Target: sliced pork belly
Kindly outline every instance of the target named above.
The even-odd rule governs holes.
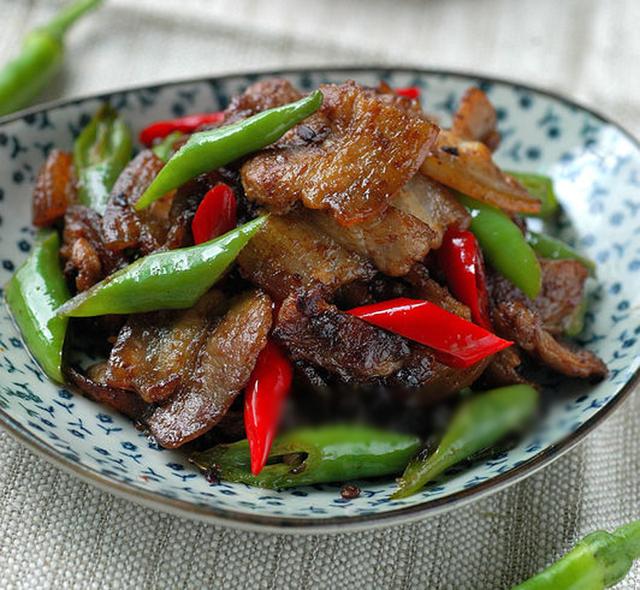
[[[313,224],[348,249],[369,258],[380,271],[390,276],[405,276],[414,264],[424,259],[430,250],[440,248],[445,231],[452,225],[465,228],[469,225],[470,218],[465,208],[453,197],[448,189],[420,175],[416,175],[398,192],[391,202],[391,206],[378,216],[367,221],[345,227],[340,225],[329,213],[322,211],[304,210],[303,215]]]
[[[496,331],[500,336],[513,340],[523,349],[545,365],[558,372],[567,376],[585,379],[599,380],[605,377],[608,371],[606,365],[591,351],[578,349],[555,339],[543,326],[539,315],[520,301],[499,303],[493,311],[493,318]]]
[[[147,404],[134,392],[112,387],[105,382],[106,363],[102,362],[88,368],[86,374],[74,368],[67,368],[66,375],[72,384],[76,386],[85,396],[96,402],[110,407],[136,421],[141,420],[148,408]]]
[[[160,445],[169,448],[178,447],[208,431],[221,420],[236,397],[246,385],[260,352],[265,346],[272,320],[271,299],[261,291],[252,291],[236,299],[222,320],[206,338],[189,378],[182,381],[178,389],[165,405],[159,407],[146,419],[149,429]]]
[[[299,100],[303,95],[288,80],[273,78],[254,83],[241,94],[234,97],[225,111],[225,117],[224,124],[229,124],[238,120],[244,119],[260,112]]]
[[[530,195],[522,185],[513,178],[503,173],[494,162],[489,148],[483,143],[462,138],[448,130],[441,130],[435,143],[419,169],[424,175],[475,199],[495,206],[512,213],[537,213],[541,209],[539,200]]]
[[[522,292],[496,273],[489,273],[489,287],[493,306],[492,319],[498,335],[516,342],[519,347],[544,364],[556,371],[571,377],[601,379],[607,374],[607,368],[597,356],[588,350],[579,350],[575,347],[556,340],[553,335],[560,335],[565,329],[573,314],[582,301],[585,283],[588,273],[584,266],[573,260],[549,260],[541,259],[542,275],[542,292],[534,301],[529,300]],[[509,362],[516,362],[512,357]]]
[[[76,183],[73,164],[73,158],[71,154],[57,149],[51,152],[38,174],[33,194],[32,216],[33,224],[39,227],[46,227],[63,218],[69,205],[76,201],[77,196]]]
[[[348,251],[311,224],[295,213],[284,216],[271,216],[240,254],[238,262],[242,275],[253,283],[259,286],[275,299],[281,300],[298,287],[310,287],[314,285],[324,285],[327,294],[331,294],[339,287],[357,280],[368,280],[373,276],[374,270],[370,264],[359,255]]]
[[[105,382],[112,387],[136,391],[148,403],[160,403],[173,394],[177,389],[191,374],[200,348],[214,319],[224,310],[224,297],[220,291],[211,291],[202,297],[194,307],[186,310],[171,310],[131,315],[119,333],[109,358],[105,378]]]
[[[557,260],[539,259],[542,271],[542,290],[538,297],[533,301],[529,299],[509,281],[496,273],[490,273],[490,286],[493,300],[496,304],[504,302],[519,301],[536,312],[540,319],[545,330],[554,335],[562,334],[571,322],[574,313],[583,300],[585,283],[588,276],[588,270],[579,262],[575,260]]]
[[[281,306],[273,334],[284,346],[293,360],[310,363],[340,377],[347,382],[360,382],[390,375],[399,370],[410,353],[409,343],[400,336],[384,331],[342,311],[322,299],[322,293],[300,290],[287,298]]]
[[[64,219],[63,242],[60,252],[61,256],[65,261],[65,274],[74,281],[77,291],[84,291],[127,263],[122,253],[112,251],[105,247],[102,232],[102,219],[99,214],[90,208],[82,205],[75,204],[68,207]]]
[[[484,143],[492,152],[498,147],[500,140],[500,135],[497,129],[497,115],[495,109],[484,92],[476,87],[470,87],[461,100],[458,110],[454,115],[451,131],[460,138]]]
[[[154,251],[165,242],[169,224],[168,215],[169,207],[165,198],[138,212],[132,208],[165,164],[150,150],[143,150],[127,166],[120,175],[113,188],[103,217],[102,228],[105,246],[111,250],[118,251],[139,246],[144,254]]]
[[[307,208],[326,210],[343,226],[364,221],[384,211],[395,193],[414,176],[437,135],[437,127],[421,117],[399,108],[353,82],[340,85],[325,85],[321,87],[325,99],[320,111],[292,130],[274,148],[264,150],[244,163],[241,172],[243,185],[248,199],[277,212],[287,212],[296,202],[302,202]]]

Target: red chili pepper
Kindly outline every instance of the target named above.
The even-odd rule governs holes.
[[[183,133],[190,133],[195,131],[200,127],[207,124],[212,124],[221,122],[224,118],[224,112],[206,113],[194,114],[170,120],[163,120],[152,123],[141,131],[139,135],[140,142],[145,146],[150,147],[156,139],[161,139],[166,137],[171,133],[175,131],[179,131]]]
[[[404,88],[397,88],[394,90],[397,95],[402,96],[408,98],[412,100],[418,100],[420,97],[420,89],[417,87],[406,87]]]
[[[223,183],[219,183],[209,190],[198,207],[192,222],[192,230],[194,241],[196,245],[210,240],[229,231],[235,227],[237,222],[237,200],[231,187]]]
[[[244,421],[250,452],[252,474],[258,475],[266,463],[278,426],[284,400],[289,393],[292,381],[293,371],[291,363],[282,350],[274,341],[268,340],[266,346],[259,355],[245,392]]]
[[[472,232],[450,228],[446,233],[441,246],[437,253],[440,266],[446,277],[447,283],[454,296],[470,308],[473,320],[479,325],[488,330],[492,330],[489,311],[489,302],[482,254],[476,238]]]
[[[367,322],[434,349],[434,354],[439,361],[451,367],[464,368],[473,365],[488,356],[513,344],[478,326],[428,301],[405,298],[399,298],[360,307],[347,312]]]

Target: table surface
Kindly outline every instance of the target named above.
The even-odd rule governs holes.
[[[492,589],[507,588],[545,566],[585,534],[597,528],[610,528],[640,516],[640,399],[635,394],[582,445],[541,472],[507,490],[447,514],[410,525],[367,532],[295,537],[242,532],[185,520],[146,509],[83,484],[29,453],[7,435],[0,432],[0,583],[1,588],[349,588]],[[47,89],[47,99],[109,90],[127,85],[237,71],[308,65],[387,64],[458,69],[509,78],[559,91],[601,111],[640,136],[640,79],[638,75],[640,4],[637,0],[348,0],[318,0],[314,2],[239,0],[107,0],[99,15],[81,22],[69,36],[66,72]],[[0,0],[3,30],[0,40],[0,63],[13,54],[25,32],[48,17],[62,3],[52,0]],[[640,589],[640,566],[619,587]]]

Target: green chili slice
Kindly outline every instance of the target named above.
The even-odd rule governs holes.
[[[471,212],[472,220],[470,228],[478,240],[485,256],[493,267],[531,299],[535,299],[542,289],[542,271],[535,253],[532,248],[527,242],[519,227],[502,211],[459,194],[460,199]]]
[[[538,404],[538,394],[530,385],[515,385],[491,390],[473,395],[465,399],[455,413],[435,452],[426,457],[419,456],[408,465],[398,483],[398,488],[392,498],[403,498],[419,492],[426,484],[439,476],[452,466],[497,443],[507,435],[520,428],[533,416]]]
[[[243,156],[261,149],[275,142],[294,126],[319,109],[322,103],[323,97],[321,91],[316,91],[296,102],[262,112],[233,124],[193,134],[185,144],[174,154],[135,205],[136,210],[142,209],[169,192],[202,173],[217,169]]]
[[[280,436],[274,441],[267,464],[256,477],[251,473],[249,444],[246,439],[235,443],[220,445],[204,452],[194,454],[190,460],[204,471],[214,470],[224,480],[249,484],[254,486],[273,489],[332,482],[341,482],[400,473],[419,447],[420,442],[417,437],[358,425],[331,425],[320,427],[295,430]]]
[[[28,348],[35,359],[49,377],[59,382],[63,382],[61,367],[68,318],[57,316],[56,311],[70,296],[62,271],[59,258],[60,241],[57,233],[53,231],[42,232],[25,263],[18,269],[5,287],[5,295],[8,306]]]
[[[267,216],[261,216],[211,241],[193,247],[154,253],[140,259],[106,278],[89,289],[77,295],[58,310],[60,316],[87,317],[114,314],[129,314],[164,309],[182,309],[191,307],[217,281],[264,222]]]
[[[111,191],[119,175],[130,161],[132,153],[132,139],[130,131],[123,119],[108,105],[103,105],[77,138],[74,147],[74,164],[78,178],[78,194],[80,202],[101,214],[105,211]]]

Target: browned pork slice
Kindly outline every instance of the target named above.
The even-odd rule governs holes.
[[[562,334],[571,323],[574,313],[583,300],[585,282],[588,276],[588,271],[582,264],[575,260],[557,260],[539,259],[542,271],[542,289],[540,295],[532,302],[518,289],[511,282],[495,273],[491,275],[491,288],[493,301],[497,303],[512,301],[519,301],[536,311],[545,330],[554,335]]]
[[[541,319],[538,313],[519,301],[498,303],[493,312],[493,318],[497,333],[503,337],[513,340],[524,350],[555,371],[571,377],[599,380],[605,377],[607,373],[607,366],[591,351],[572,348],[558,341],[543,327]]]
[[[292,130],[275,147],[263,151],[248,160],[241,168],[242,181],[247,197],[273,211],[286,212],[299,200],[308,208],[328,210],[342,226],[364,221],[384,211],[395,193],[414,176],[436,136],[438,128],[424,119],[386,102],[374,93],[350,82],[340,85],[325,85],[321,87],[325,99],[320,111]]]
[[[229,124],[235,121],[246,118],[260,112],[299,100],[303,96],[288,80],[274,78],[257,82],[248,87],[243,93],[234,97],[225,111],[225,124]]]
[[[166,239],[168,228],[168,199],[161,199],[139,213],[132,208],[165,164],[150,150],[143,150],[131,161],[120,175],[111,192],[109,201],[103,217],[103,232],[105,247],[118,252],[127,248],[140,247],[145,254],[156,250]]]
[[[486,370],[483,375],[483,382],[485,382],[490,386],[503,386],[522,383],[527,383],[527,381],[520,373],[520,368],[523,362],[521,350],[515,345],[498,352],[494,355]]]
[[[370,264],[358,255],[348,251],[318,229],[295,214],[291,214],[284,216],[271,216],[238,257],[238,263],[243,276],[266,291],[273,298],[281,300],[298,287],[310,287],[314,285],[324,285],[327,294],[331,294],[338,287],[359,279],[366,280],[373,276],[374,271]]]
[[[476,87],[470,87],[461,100],[459,107],[454,116],[451,131],[460,138],[484,143],[492,152],[498,147],[500,140],[500,135],[497,129],[497,115],[495,109],[484,92]]]
[[[470,386],[480,377],[487,367],[492,358],[488,357],[469,367],[463,369],[450,367],[437,361],[429,350],[419,345],[411,343],[412,351],[411,355],[396,374],[385,380],[386,384],[398,395],[416,405],[427,405],[438,402]]]
[[[62,257],[65,261],[65,274],[74,280],[77,291],[84,291],[117,269],[126,264],[126,260],[121,253],[111,251],[105,247],[102,234],[102,219],[98,213],[91,209],[82,205],[72,205],[67,209],[64,219],[63,242],[60,252]]]
[[[110,354],[104,383],[116,388],[136,391],[148,403],[160,403],[173,394],[184,380],[191,375],[199,350],[214,319],[224,308],[224,297],[221,292],[213,290],[203,296],[195,306],[186,310],[171,310],[131,315],[120,331]]]
[[[448,130],[441,130],[435,143],[425,159],[420,169],[424,175],[480,201],[493,205],[509,212],[537,213],[540,209],[540,201],[530,195],[522,185],[513,178],[503,173],[494,162],[489,148],[483,143],[462,138]]]
[[[312,223],[345,247],[370,259],[380,271],[390,276],[404,276],[416,262],[423,260],[430,250],[439,248],[447,228],[454,225],[464,228],[468,226],[470,218],[465,208],[453,197],[448,189],[420,175],[415,175],[394,197],[389,208],[378,216],[369,220],[346,227],[342,226],[327,212],[304,209],[303,215]]]
[[[105,380],[106,362],[100,362],[88,368],[86,374],[73,368],[67,368],[66,374],[72,384],[76,386],[85,396],[94,401],[112,408],[134,420],[141,420],[148,408],[147,404],[134,392],[112,387],[106,384]]]
[[[534,301],[529,300],[522,292],[494,271],[488,274],[488,281],[493,307],[492,317],[496,331],[502,337],[515,341],[519,347],[556,371],[572,377],[599,379],[606,375],[607,369],[603,362],[590,351],[576,349],[556,340],[553,335],[559,335],[563,333],[583,299],[585,282],[588,275],[586,268],[575,260],[554,260],[540,259],[542,271],[542,291]],[[494,368],[505,375],[514,374],[518,359],[512,355],[500,357],[501,366]]]
[[[77,196],[76,191],[76,182],[73,165],[73,158],[71,154],[58,150],[53,150],[50,154],[39,172],[33,194],[32,218],[33,224],[39,227],[48,226],[63,218],[69,205],[75,202]]]
[[[364,382],[375,378],[388,376],[399,370],[410,353],[408,342],[399,336],[379,329],[355,317],[341,311],[324,300],[319,292],[301,290],[290,295],[282,304],[274,330],[274,335],[285,347],[293,360],[311,363],[341,377],[346,382]]]
[[[147,419],[149,429],[160,445],[169,448],[178,447],[208,431],[221,420],[237,395],[246,385],[260,352],[264,348],[272,322],[270,298],[262,292],[253,291],[237,298],[222,320],[207,337],[200,351],[190,378],[181,383],[179,388],[166,404],[157,408]]]

